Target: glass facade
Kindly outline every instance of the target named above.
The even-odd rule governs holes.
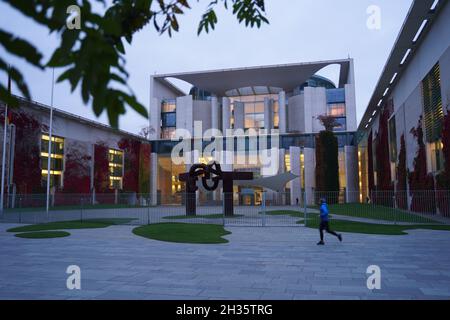
[[[51,151],[49,153],[48,145],[50,138],[48,134],[42,134],[41,141],[41,171],[42,185],[46,185],[47,181],[48,169],[48,158],[50,155],[50,187],[62,187],[63,180],[64,160],[64,138],[55,136],[52,136]]]
[[[176,100],[170,99],[172,100],[163,100],[161,106],[161,139],[171,139],[174,135],[176,128]]]
[[[112,189],[122,189],[123,179],[123,151],[118,150],[114,149],[109,149],[108,153],[109,169],[109,187]]]
[[[441,137],[442,129],[443,129],[444,115],[441,92],[441,86],[440,67],[437,63],[422,81],[422,90],[423,106],[424,120],[425,134],[427,145],[428,158],[430,162],[429,169],[433,172],[438,172],[442,170],[444,161],[442,149],[443,149]]]
[[[234,102],[240,102],[244,103],[244,125],[245,129],[254,129],[258,131],[260,129],[265,128],[264,113],[264,104],[265,98],[269,98],[271,101],[273,106],[274,120],[274,125],[276,129],[279,125],[278,108],[278,94],[258,94],[256,95],[250,95],[236,96],[230,97],[230,102],[232,106],[232,117],[231,121],[233,129],[234,127]]]
[[[345,103],[345,89],[343,88],[338,88],[336,89],[330,89],[326,90],[326,93],[327,103],[330,104]]]

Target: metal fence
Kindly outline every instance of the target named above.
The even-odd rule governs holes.
[[[391,191],[373,192],[367,197],[363,199],[359,192],[347,192],[343,190],[338,192],[305,192],[293,203],[290,192],[265,192],[221,194],[220,192],[199,192],[193,196],[182,193],[165,196],[158,195],[158,199],[153,199],[147,194],[125,193],[91,194],[55,194],[50,197],[50,208],[46,211],[46,194],[41,194],[8,196],[5,200],[6,207],[0,217],[0,222],[23,223],[40,223],[60,221],[86,221],[102,219],[113,219],[115,224],[124,224],[139,225],[171,222],[205,224],[215,224],[229,226],[253,226],[257,227],[270,226],[291,226],[316,225],[319,220],[320,201],[325,198],[332,219],[364,223],[387,224],[398,224],[402,225],[448,223],[450,219],[450,191],[427,191],[397,192]],[[189,197],[195,197],[196,215],[186,215],[185,204]],[[225,198],[232,199],[233,215],[225,214]]]

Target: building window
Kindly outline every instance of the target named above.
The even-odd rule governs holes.
[[[176,113],[174,112],[170,112],[166,113],[162,113],[161,118],[162,122],[162,126],[163,128],[172,127],[176,127]]]
[[[340,189],[346,189],[347,185],[346,175],[346,171],[345,162],[346,164],[345,157],[345,149],[343,148],[339,148],[338,155],[339,169],[339,183]]]
[[[392,116],[388,123],[389,137],[389,153],[391,172],[391,179],[394,180],[397,175],[396,173],[397,169],[397,142],[396,127],[396,123],[395,116]]]
[[[174,136],[176,128],[176,100],[163,100],[161,106],[161,139],[172,139]]]
[[[337,125],[333,131],[339,132],[346,131],[346,117],[337,117],[335,118]]]
[[[264,128],[264,102],[245,102],[244,105],[244,125],[245,129],[257,129]]]
[[[123,151],[113,149],[109,149],[109,181],[110,179],[109,187],[112,189],[122,189],[123,175]]]
[[[273,100],[272,107],[273,105],[273,123],[274,129],[279,129],[279,104],[278,100]]]
[[[273,115],[274,129],[278,128],[279,124],[279,119],[278,94],[258,94],[254,95],[248,95],[236,96],[230,97],[231,109],[232,114],[231,121],[231,127],[234,128],[234,102],[240,102],[244,103],[244,126],[246,130],[251,128],[257,131],[262,128],[265,128],[266,123],[264,120],[264,102],[265,98],[269,98],[273,103]]]
[[[334,117],[345,117],[346,115],[346,108],[345,103],[335,103],[333,104],[329,104],[328,107],[328,115]]]
[[[339,89],[327,89],[326,92],[327,104],[332,104],[345,103],[345,89],[341,88],[337,88]]]
[[[424,79],[422,82],[422,87],[424,120],[426,139],[428,143],[439,141],[442,130],[444,116],[444,112],[442,102],[440,80],[440,73],[439,64],[436,64],[430,72]]]
[[[424,123],[428,154],[431,161],[431,170],[434,172],[441,171],[443,163],[442,156],[442,147],[441,136],[444,118],[444,112],[442,102],[440,78],[440,69],[439,64],[436,64],[428,74],[422,81],[422,91],[423,105]]]
[[[45,186],[47,182],[48,168],[48,158],[50,155],[50,187],[62,187],[63,180],[62,180],[64,165],[64,138],[55,136],[52,136],[51,151],[49,152],[48,144],[50,138],[48,134],[42,134],[41,141],[41,172],[42,182]]]
[[[390,158],[391,162],[396,162],[397,160],[397,144],[396,127],[396,123],[395,116],[393,116],[389,121],[389,142]]]
[[[167,100],[163,100],[161,106],[161,113],[177,112],[176,111],[176,100],[170,99],[165,99]]]
[[[444,167],[443,149],[443,145],[442,140],[438,140],[437,142],[430,143],[428,144],[429,154],[430,152],[431,168],[432,172],[437,172],[441,171]]]

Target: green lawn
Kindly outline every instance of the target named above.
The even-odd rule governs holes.
[[[446,225],[410,225],[406,226],[396,225],[376,224],[357,222],[352,221],[336,220],[332,220],[330,223],[330,228],[339,232],[359,233],[366,234],[393,235],[403,235],[407,234],[407,230],[421,229],[436,230],[441,230],[450,231],[450,226]],[[312,218],[308,219],[307,226],[308,228],[319,229],[319,219]],[[301,220],[296,223],[303,224],[304,220]]]
[[[180,243],[203,244],[217,244],[226,243],[229,241],[221,237],[232,233],[225,230],[223,226],[207,224],[168,223],[161,223],[157,224],[154,224],[133,228],[133,234],[150,239],[168,242]]]
[[[15,235],[17,237],[31,239],[40,239],[57,238],[70,236],[70,233],[63,231],[42,231],[40,232],[31,232],[19,233]]]
[[[440,222],[433,220],[432,217],[423,217],[415,214],[400,210],[392,208],[377,205],[369,204],[349,203],[351,204],[336,204],[328,205],[330,214],[342,215],[347,216],[372,219],[376,220],[395,221],[399,222],[422,223],[432,223],[439,224]],[[319,207],[317,206],[311,208],[319,210]]]
[[[74,229],[80,229],[103,228],[113,225],[128,223],[134,219],[123,219],[115,218],[113,219],[90,219],[82,221],[77,220],[75,221],[64,221],[45,223],[41,224],[27,225],[19,227],[12,228],[7,230],[9,232],[25,232],[46,231],[51,230]]]
[[[211,214],[207,215],[201,215],[189,216],[185,215],[169,216],[164,217],[164,219],[173,220],[192,219],[202,218],[209,219],[221,219],[223,218],[223,214]],[[233,218],[242,217],[242,215],[233,215],[232,217],[228,216],[225,217],[227,218]]]
[[[132,208],[148,208],[137,205],[135,206],[124,204],[94,204],[96,205],[88,204],[82,205],[84,206],[78,205],[55,206],[48,209],[51,211],[58,211],[77,210],[84,209],[82,210],[101,209],[111,209]],[[4,209],[5,213],[26,212],[30,212],[45,211],[45,206],[41,207],[36,207],[10,208]]]
[[[266,211],[266,215],[272,216],[287,215],[291,216],[292,217],[297,217],[304,218],[304,213],[299,211],[287,210],[276,210],[272,211]],[[318,214],[309,213],[306,215],[316,215]],[[261,211],[260,214],[262,214]]]

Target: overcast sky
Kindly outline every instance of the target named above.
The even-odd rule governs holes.
[[[251,29],[239,24],[229,11],[218,10],[219,23],[213,32],[198,37],[196,32],[200,17],[209,2],[209,0],[191,1],[192,10],[187,11],[180,21],[181,30],[170,39],[167,35],[159,36],[151,24],[136,35],[131,46],[126,47],[127,70],[130,74],[129,83],[140,101],[148,107],[149,97],[149,76],[154,73],[165,73],[292,63],[345,58],[349,56],[355,59],[356,91],[358,123],[362,116],[410,6],[413,0],[266,0],[267,14],[270,24],[258,29]],[[9,31],[34,43],[48,60],[57,42],[55,36],[50,36],[46,30],[20,14],[0,1],[0,28]],[[13,57],[6,55],[4,50],[0,46],[0,55],[22,71],[31,90],[33,100],[50,105],[51,93],[51,71],[42,72]],[[68,85],[62,83],[55,87],[54,106],[78,115],[106,123],[108,118],[103,114],[98,120],[89,107],[84,105],[78,91],[71,93]],[[120,128],[136,134],[146,123],[146,119],[130,110],[120,118]],[[370,30],[366,24],[368,18],[367,7],[375,5],[381,9],[381,30]],[[0,80],[6,84],[7,76],[0,73]],[[57,70],[56,75],[62,72]]]

